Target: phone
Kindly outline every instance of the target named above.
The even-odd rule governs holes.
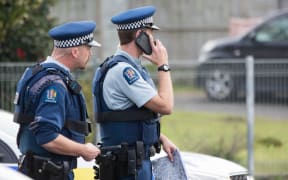
[[[152,48],[151,46],[149,37],[147,33],[143,31],[142,30],[137,38],[136,36],[135,42],[136,44],[145,54],[150,55],[152,54]]]

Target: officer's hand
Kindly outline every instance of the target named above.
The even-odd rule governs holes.
[[[158,66],[162,65],[163,64],[168,64],[168,55],[167,51],[165,47],[160,40],[153,40],[153,36],[149,34],[150,41],[152,49],[152,54],[150,55],[143,54],[143,57],[147,59],[154,64]]]
[[[84,160],[89,161],[94,160],[100,153],[100,149],[91,143],[86,143],[88,144],[84,144],[84,148],[82,152],[84,152],[81,155]]]
[[[163,135],[161,135],[160,138],[163,148],[163,149],[167,154],[170,161],[173,161],[173,156],[174,152],[178,149],[176,145],[165,136]]]

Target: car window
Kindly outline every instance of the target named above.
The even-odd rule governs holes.
[[[269,21],[258,29],[255,36],[255,40],[258,42],[262,42],[279,41],[288,41],[288,16],[281,16],[283,17],[279,17],[270,21]]]

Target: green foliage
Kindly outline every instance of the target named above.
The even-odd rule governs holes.
[[[57,0],[0,0],[0,58],[1,56],[0,62],[23,61],[36,61],[46,56],[51,50],[52,46],[52,42],[47,33],[49,29],[54,25],[55,19],[49,17],[49,7],[53,5]]]
[[[210,144],[203,144],[203,145],[198,147],[199,150],[198,151],[203,153],[208,154],[215,156],[220,157],[231,160],[237,162],[241,163],[241,159],[239,159],[238,154],[240,152],[245,150],[246,145],[244,139],[245,141],[245,136],[242,134],[241,133],[237,134],[235,133],[231,142],[227,142],[227,138],[223,137],[219,137],[218,142],[212,145]]]
[[[261,138],[257,141],[258,143],[267,147],[274,147],[278,148],[276,147],[280,148],[284,145],[283,144],[278,138],[272,137],[264,137],[266,138]]]

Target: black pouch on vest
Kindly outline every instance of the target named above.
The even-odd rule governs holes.
[[[109,158],[109,157],[107,158],[103,161],[100,163],[100,170],[99,174],[100,180],[112,180],[116,179],[115,168],[116,167],[115,160],[114,158]]]
[[[136,141],[136,155],[137,159],[136,160],[136,164],[137,168],[141,167],[142,166],[142,162],[145,156],[145,152],[144,145],[142,141]]]
[[[128,169],[127,171],[128,167],[128,144],[126,143],[121,143],[121,149],[118,153],[117,162],[116,160],[117,165],[116,169],[117,177],[119,177],[119,178],[128,176]]]
[[[136,153],[135,149],[132,149],[128,150],[128,175],[131,176],[133,175],[136,176]]]

